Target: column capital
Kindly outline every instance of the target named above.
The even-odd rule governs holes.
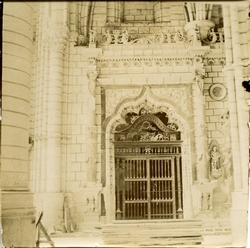
[[[45,43],[47,43],[49,47],[53,50],[61,51],[63,52],[66,47],[68,39],[69,39],[68,34],[68,29],[62,28],[52,28],[52,29],[48,31],[46,36],[45,39]]]

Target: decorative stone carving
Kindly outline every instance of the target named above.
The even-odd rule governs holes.
[[[226,97],[227,93],[226,87],[223,84],[217,83],[213,84],[212,84],[209,89],[209,94],[212,99],[217,101],[221,101],[222,100]]]
[[[118,103],[122,102],[124,99],[129,98],[133,98],[137,96],[141,93],[141,88],[132,88],[130,89],[107,89],[106,92],[106,98],[105,96],[106,102],[106,116],[110,116],[114,111],[115,108],[117,107]]]
[[[204,69],[201,67],[194,67],[193,73],[194,72],[195,81],[197,84],[199,88],[201,93],[203,94],[203,88],[204,80],[203,80],[205,76],[205,69]]]
[[[209,146],[209,161],[210,175],[212,179],[217,179],[222,176],[222,164],[220,148],[218,143],[216,140],[212,140]]]
[[[229,122],[229,111],[228,111],[224,112],[224,113],[220,115],[220,128],[223,128],[228,126]]]
[[[188,41],[194,45],[198,44],[196,43],[200,44],[201,37],[200,30],[199,26],[195,25],[194,27],[193,25],[189,27],[190,26],[185,25],[187,26],[185,26],[188,38]],[[189,22],[188,24],[190,24]]]
[[[64,28],[59,29],[61,28],[57,29],[54,29],[47,31],[47,35],[45,37],[45,43],[47,42],[52,50],[64,51],[66,47],[67,43],[69,36],[68,38],[67,30],[62,29]]]
[[[152,88],[151,90],[154,95],[160,98],[168,99],[175,103],[182,111],[188,115],[190,111],[188,105],[188,96],[187,89],[183,87],[184,88],[177,87],[179,88]]]
[[[88,39],[88,37],[84,35],[78,35],[77,40],[77,46],[83,46],[87,45]]]
[[[91,94],[91,95],[95,96],[95,91],[96,81],[98,74],[99,73],[95,70],[88,70],[87,73],[88,83],[88,87]]]
[[[74,46],[77,45],[78,41],[77,42],[78,38],[78,33],[76,32],[70,32],[69,35],[69,41],[71,44],[72,42]]]
[[[124,28],[120,30],[116,27],[112,30],[113,29],[107,29],[105,33],[101,37],[101,38],[97,40],[98,44],[102,46],[107,45],[122,45],[143,44],[147,44],[180,43],[190,43],[201,44],[201,40],[207,43],[224,42],[224,33],[223,29],[219,29],[217,32],[213,29],[214,25],[211,21],[205,20],[206,21],[199,20],[201,21],[197,21],[190,23],[186,24],[185,30],[180,29],[176,30],[163,30],[163,29],[159,31],[154,34],[147,35],[141,34],[129,34],[127,30]]]
[[[91,29],[90,28],[89,37],[89,43],[91,44],[95,44],[96,40],[96,32],[95,28]]]

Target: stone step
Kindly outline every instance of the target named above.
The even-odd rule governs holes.
[[[105,245],[113,245],[117,244],[124,245],[140,245],[151,246],[160,245],[158,246],[176,245],[180,246],[185,245],[199,246],[202,244],[203,238],[201,233],[202,229],[202,222],[197,220],[170,220],[162,221],[120,221],[114,222],[110,224],[104,224],[102,227],[102,238]]]

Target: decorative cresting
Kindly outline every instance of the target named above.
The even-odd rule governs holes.
[[[139,116],[137,113],[133,112],[128,113],[125,118],[127,124],[123,124],[119,125],[116,129],[115,137],[115,141],[163,141],[176,140],[180,140],[180,133],[176,124],[168,122],[168,118],[166,113],[162,112],[158,112],[152,115],[151,109],[142,108],[139,112]]]

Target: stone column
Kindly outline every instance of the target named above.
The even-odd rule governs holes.
[[[61,179],[62,175],[61,171],[62,161],[62,107],[63,73],[64,50],[66,46],[67,38],[67,28],[62,27],[52,28],[48,34],[49,46],[49,67],[48,90],[48,95],[47,99],[48,103],[48,119],[47,130],[46,175],[46,183],[45,187],[46,191],[43,196],[43,206],[44,216],[43,221],[47,228],[52,231],[56,225],[61,225],[63,210],[63,195],[61,192]]]
[[[31,247],[35,246],[35,225],[33,221],[35,220],[35,209],[33,203],[33,195],[29,189],[29,139],[30,117],[30,105],[32,54],[33,22],[33,3],[29,2],[5,2],[3,12],[3,39],[2,82],[2,109],[1,132],[1,219],[3,230],[3,245],[7,247],[12,246],[18,247],[22,246],[27,247]]]
[[[248,181],[248,135],[246,135],[248,132],[246,123],[248,122],[248,114],[247,107],[244,101],[244,95],[242,86],[242,72],[241,49],[239,33],[239,25],[238,21],[239,13],[238,14],[239,6],[233,5],[231,6],[223,6],[224,27],[225,33],[225,42],[227,67],[226,67],[225,72],[227,76],[230,119],[232,142],[233,175],[234,181],[234,190],[232,194],[231,223],[233,243],[234,246],[244,246],[246,241],[247,233],[247,217]]]
[[[87,229],[91,228],[91,223],[99,222],[100,208],[100,204],[99,193],[101,189],[101,184],[97,182],[97,163],[98,159],[97,150],[97,135],[98,135],[96,123],[96,88],[98,72],[97,71],[96,60],[97,54],[101,51],[98,49],[91,49],[86,53],[88,53],[89,63],[87,70],[87,74],[88,92],[85,96],[87,99],[87,104],[88,114],[85,121],[86,125],[85,127],[86,149],[86,171],[87,181],[86,186],[83,190],[84,204],[84,208],[83,219],[84,223],[81,224],[81,229]]]
[[[203,47],[201,48],[194,48],[190,49],[190,52],[195,55],[194,58],[194,81],[192,85],[193,110],[194,122],[194,132],[195,154],[195,158],[194,158],[197,174],[197,181],[203,183],[208,181],[208,177],[207,156],[206,152],[207,150],[207,136],[205,116],[205,97],[203,94],[203,80],[205,73],[205,69],[203,68],[203,64],[202,57],[205,53],[209,51],[209,47]]]

